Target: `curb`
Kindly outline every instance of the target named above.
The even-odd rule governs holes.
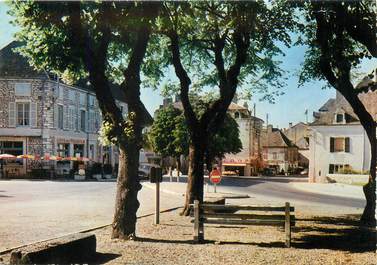
[[[111,222],[110,224],[102,225],[92,228],[83,230],[76,232],[68,233],[61,236],[45,239],[29,243],[10,248],[11,249],[8,249],[0,251],[0,255],[6,254],[14,250],[28,246],[34,244],[42,243],[48,241],[56,239],[75,234],[80,233],[85,233],[104,228],[113,224]],[[176,207],[170,208],[160,211],[160,213],[163,213],[176,210],[183,207],[184,206],[180,206]],[[150,214],[145,214],[137,217],[137,219],[146,217],[154,215],[154,213],[148,213]]]
[[[185,196],[185,194],[183,193],[172,191],[165,189],[164,189],[160,187],[160,191],[168,194],[176,195],[181,196]],[[155,189],[155,185],[150,183],[140,183],[144,186],[150,189],[156,190]]]
[[[362,200],[366,198],[362,195],[363,196],[354,195],[356,194],[352,194],[340,193],[342,194],[332,192],[330,191],[323,191],[321,190],[304,187],[299,184],[295,183],[294,182],[291,186],[291,187],[301,191],[324,195],[330,196],[345,197],[343,198],[357,199]],[[333,185],[335,184],[325,184],[328,185]],[[361,189],[361,195],[362,193],[362,187]],[[337,186],[339,187],[339,185],[335,185]],[[306,184],[309,185],[311,184]]]
[[[215,193],[211,192],[211,193],[204,192],[204,197],[207,198],[212,198],[221,197],[231,199],[236,199],[249,198],[251,197],[247,194],[232,193],[226,192],[221,192]],[[181,196],[185,196],[185,193],[182,193],[164,189],[160,187],[160,191],[169,194]],[[150,189],[155,189],[155,185],[150,183],[142,183],[142,185]],[[219,196],[213,196],[214,195],[218,194],[217,195]],[[212,195],[212,196],[208,196],[208,195]]]

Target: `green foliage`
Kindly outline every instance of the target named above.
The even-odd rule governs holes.
[[[189,147],[189,133],[186,125],[185,118],[181,110],[177,109],[172,106],[168,106],[168,107],[158,110],[151,129],[149,136],[151,140],[154,151],[159,153],[163,156],[168,156],[177,157],[180,155],[187,155]],[[228,114],[225,119],[225,121],[221,128],[210,141],[208,151],[212,156],[222,158],[225,153],[239,153],[242,149],[242,144],[239,135],[239,130],[237,122]],[[198,114],[203,113],[206,107],[211,103],[196,99],[192,101],[195,102],[195,108]]]
[[[375,14],[372,12],[374,4],[372,1],[350,1],[346,2],[331,2],[309,3],[304,4],[302,10],[305,16],[305,20],[302,35],[297,43],[308,47],[305,54],[305,58],[299,80],[300,85],[313,80],[320,80],[329,81],[324,74],[321,68],[321,56],[332,66],[335,78],[340,78],[341,76],[350,74],[351,79],[355,77],[358,72],[361,62],[373,58],[366,46],[357,41],[347,27],[351,26],[355,28],[361,27],[354,18],[362,18],[363,21],[372,28],[375,23]],[[322,49],[318,41],[318,25],[316,21],[316,13],[320,12],[326,24],[326,30],[328,33],[326,37],[326,49]],[[349,73],[345,73],[346,68],[350,69]],[[358,30],[369,30],[366,28]],[[341,55],[343,62],[340,62]],[[328,82],[326,86],[331,86]]]
[[[238,76],[239,93],[250,94],[250,91],[264,95],[266,100],[273,100],[274,96],[281,94],[280,88],[284,87],[284,72],[279,66],[281,62],[275,58],[284,54],[279,47],[285,45],[289,46],[291,41],[288,32],[296,30],[298,25],[296,15],[293,4],[282,1],[275,1],[271,4],[267,4],[263,1],[236,2],[214,1],[196,1],[183,3],[171,2],[165,2],[162,14],[158,19],[156,25],[159,31],[164,33],[168,36],[172,30],[176,30],[179,36],[182,62],[190,77],[191,81],[190,91],[197,94],[204,91],[209,91],[219,85],[219,74],[215,64],[214,43],[221,38],[225,39],[224,48],[222,53],[225,69],[229,69],[235,62],[237,54],[235,35],[238,31],[247,32],[246,37],[250,44],[247,51],[246,61],[243,65]],[[168,37],[160,36],[163,44],[169,45]],[[174,80],[170,80],[172,83],[170,87],[175,88],[179,87]],[[167,58],[172,57],[168,53]]]
[[[160,154],[165,157],[168,156],[177,157],[182,154],[187,155],[188,153],[188,131],[184,121],[184,118],[180,110],[177,109],[170,105],[169,107],[158,110],[152,126],[151,130],[149,134],[152,144],[154,151]]]

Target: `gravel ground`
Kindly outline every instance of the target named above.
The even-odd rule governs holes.
[[[160,219],[161,225],[153,225],[153,216],[140,218],[137,225],[137,234],[138,238],[136,241],[110,240],[111,228],[108,227],[94,231],[97,238],[97,255],[91,264],[185,264],[233,264],[284,264],[295,265],[301,264],[305,265],[316,264],[352,264],[373,265],[377,264],[375,248],[376,244],[376,230],[362,230],[357,227],[357,215],[349,216],[325,217],[302,215],[296,213],[297,222],[292,234],[292,248],[284,248],[285,233],[277,227],[261,226],[234,226],[206,225],[204,230],[206,242],[202,244],[192,244],[193,227],[190,218],[179,216],[179,209],[161,214]],[[9,255],[0,256],[0,263],[8,264]]]
[[[111,228],[109,227],[96,231],[98,245],[97,250],[100,254],[95,263],[118,264],[240,264],[306,264],[360,264],[364,265],[371,264],[376,265],[375,240],[375,231],[361,230],[356,226],[357,216],[335,217],[331,218],[296,215],[298,219],[292,235],[292,248],[284,248],[284,232],[275,227],[261,226],[234,227],[215,225],[205,225],[205,244],[192,244],[193,226],[188,217],[180,217],[177,210],[160,215],[161,225],[152,225],[153,217],[147,217],[139,220],[137,230],[138,241],[132,241],[110,240]]]

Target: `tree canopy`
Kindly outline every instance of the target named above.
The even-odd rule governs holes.
[[[170,105],[157,111],[149,136],[153,146],[153,150],[165,157],[169,156],[174,157],[180,157],[180,155],[188,155],[190,138],[184,116],[182,111]],[[242,149],[242,144],[239,135],[239,130],[237,122],[228,114],[227,115],[225,121],[218,132],[211,138],[206,154],[210,156],[210,161],[216,158],[223,158],[226,153],[239,153]],[[205,109],[205,105],[202,101],[201,105],[197,103],[196,108]]]

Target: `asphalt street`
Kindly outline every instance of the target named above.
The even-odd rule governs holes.
[[[13,180],[11,181],[0,181],[0,251],[16,246],[60,236],[84,230],[111,223],[113,218],[116,187],[116,182],[96,182],[40,181]],[[138,196],[141,205],[138,211],[138,216],[154,213],[155,201],[155,190],[143,187]],[[161,194],[161,210],[177,207],[183,205],[183,200],[182,196],[167,194]]]
[[[289,201],[293,203],[304,204],[309,206],[312,205],[323,205],[335,207],[346,207],[358,209],[359,208],[364,208],[366,200],[353,198],[349,198],[345,196],[333,195],[325,195],[317,193],[304,191],[296,189],[290,184],[294,182],[307,182],[307,178],[301,177],[283,177],[275,176],[273,177],[263,177],[243,178],[235,179],[237,178],[227,177],[223,178],[221,185],[232,192],[245,193],[258,197],[266,197],[273,200],[273,199],[281,201]]]
[[[11,181],[0,181],[0,251],[17,246],[64,235],[111,223],[114,211],[116,182],[39,181],[13,180]],[[288,200],[299,211],[308,213],[329,215],[347,213],[361,213],[365,204],[364,199],[349,198],[342,196],[332,196],[295,189],[291,184],[296,182],[307,182],[307,178],[299,177],[262,177],[240,178],[224,177],[218,188],[218,192],[247,194],[251,197],[247,199],[227,199],[227,203],[246,204],[283,203]],[[180,206],[183,204],[186,178],[180,177],[180,183],[163,183],[162,187],[167,188],[171,192],[161,192],[161,210]],[[138,216],[154,213],[155,201],[155,190],[144,186],[139,193],[139,200],[141,205],[138,212]],[[168,177],[163,179],[168,182]],[[210,190],[214,188],[210,186]]]

